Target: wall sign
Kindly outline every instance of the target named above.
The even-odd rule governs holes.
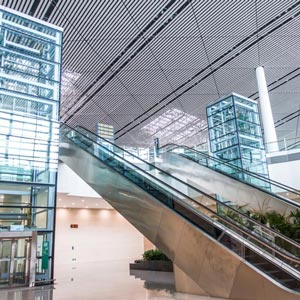
[[[42,269],[45,270],[49,268],[49,259],[48,261],[49,253],[49,241],[43,241],[42,248]]]

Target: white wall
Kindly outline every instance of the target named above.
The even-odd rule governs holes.
[[[63,163],[59,163],[58,172],[57,194],[58,193],[66,193],[70,195],[84,197],[100,197],[90,186],[86,184],[84,180],[83,180],[73,171],[66,165]]]
[[[299,181],[300,173],[300,160],[293,160],[295,161],[290,161],[268,165],[269,173],[271,179],[279,182],[299,190],[300,188],[300,179]]]
[[[140,258],[144,250],[144,238],[140,233],[115,210],[107,209],[69,209],[57,208],[55,254],[55,264],[59,266],[66,264],[118,260],[132,260]],[[78,229],[71,229],[69,224],[78,224]]]

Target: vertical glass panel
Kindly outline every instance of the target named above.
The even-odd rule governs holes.
[[[25,277],[26,259],[24,258],[19,258],[14,260],[13,280],[13,284],[25,284]]]
[[[11,257],[11,253],[12,241],[10,240],[0,240],[0,259],[10,259]]]
[[[36,224],[37,228],[42,229],[46,229],[47,227],[47,220],[48,210],[46,209],[37,208],[36,211],[35,216]]]

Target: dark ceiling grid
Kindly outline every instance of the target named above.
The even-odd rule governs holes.
[[[298,63],[299,65],[299,57],[293,57],[289,52],[291,47],[295,47],[295,49],[299,49],[300,44],[298,40],[298,44],[294,44],[294,42],[290,42],[288,39],[275,36],[277,37],[272,37],[274,38],[269,37],[260,43],[260,48],[262,49],[261,53],[261,58],[262,64],[266,67],[274,67],[278,66],[285,67],[295,67],[295,58]]]
[[[296,77],[300,76],[300,66],[295,68],[295,67],[291,69],[287,67],[279,67],[275,68],[273,67],[269,67],[265,68],[266,78],[269,78],[269,75],[272,74],[272,70],[274,70],[274,76],[276,79],[268,84],[268,89],[269,93],[272,91],[277,89],[280,85],[284,85],[287,82],[292,78],[292,79]],[[247,96],[251,98],[252,98],[256,100],[258,99],[258,91],[257,91],[252,94]],[[281,75],[280,76],[280,71],[282,71]],[[279,72],[276,74],[277,70]]]
[[[23,3],[19,3],[19,6],[15,9],[26,12],[27,13],[29,12],[30,2],[31,1],[23,1]]]
[[[258,25],[259,27],[275,16],[273,15],[278,15],[282,13],[291,7],[299,2],[299,0],[290,0],[284,1],[280,0],[274,1],[265,1],[257,0],[257,5]]]
[[[200,28],[202,28],[202,32],[203,36],[223,36],[235,36],[240,39],[250,35],[256,30],[255,21],[255,10],[254,1],[243,1],[242,6],[239,1],[194,1],[194,9],[198,19]]]
[[[84,81],[83,83],[82,80],[87,79],[85,76],[81,76],[81,80],[79,77],[79,82],[82,86],[84,88],[86,86]],[[97,72],[97,68],[95,68],[92,66],[86,68],[93,69],[95,70],[95,74]],[[94,62],[93,60],[92,63]],[[99,67],[98,70],[99,72]],[[108,52],[107,50],[106,52]]]
[[[224,51],[224,45],[227,45],[226,39],[228,38],[232,39],[232,38],[236,39],[236,43],[241,39],[241,35],[245,37],[245,29],[248,33],[249,28],[255,28],[252,32],[256,31],[255,18],[255,14],[253,10],[253,20],[250,25],[253,25],[249,27],[247,23],[242,26],[244,17],[242,20],[236,19],[231,20],[234,22],[238,22],[239,26],[234,26],[234,24],[228,23],[229,29],[227,29],[225,22],[224,26],[226,30],[230,30],[231,27],[238,28],[239,32],[239,35],[230,34],[223,36],[224,32],[223,28],[216,27],[222,32],[222,36],[217,35],[218,39],[214,37],[211,32],[208,31],[211,28],[208,26],[204,28],[207,28],[207,36],[204,33],[204,38],[210,40],[207,42],[210,42],[211,46],[209,49],[209,53],[210,57],[214,59],[220,56]],[[259,32],[259,37],[263,34],[273,26],[282,22],[289,14],[287,13],[284,15],[274,19],[274,15],[272,15],[272,19],[264,19],[264,23],[260,25],[261,30]],[[269,7],[268,10],[269,11],[273,9],[273,7]],[[264,25],[269,23],[267,22],[273,22],[267,26]],[[255,34],[252,39],[256,39],[256,32]],[[219,26],[223,26],[223,23],[216,25]],[[221,22],[224,19],[219,19]],[[253,3],[253,8],[254,10],[254,1]],[[265,26],[265,29],[262,27]],[[215,44],[211,44],[213,42]],[[256,46],[255,49],[256,51]]]
[[[275,31],[282,26],[292,20],[292,18],[297,16],[299,15],[299,11],[294,12],[294,10],[298,7],[300,3],[297,2],[294,6],[291,7],[286,11],[281,14],[280,17],[276,17],[263,26],[264,27],[259,28],[259,31],[264,31],[264,32],[259,38],[259,40],[263,39],[266,36],[271,33]],[[235,56],[239,55],[256,44],[257,40],[258,39],[256,39],[241,50],[234,56],[230,58],[219,66],[219,67],[223,67],[225,65],[230,61],[234,59]],[[138,126],[147,119],[147,118],[130,128],[125,131],[124,131],[116,138],[117,140],[120,136],[124,135],[134,128]],[[237,45],[239,45],[243,44],[246,40],[246,42],[253,37],[256,37],[257,33],[255,31],[254,33],[242,41]],[[197,81],[193,85],[187,88],[187,90],[191,89],[191,88],[201,81],[201,79]],[[281,17],[285,18],[283,22],[278,24],[277,22]],[[129,125],[131,125],[130,122],[127,126],[116,132],[117,133],[124,129]],[[270,27],[273,23],[277,24],[271,28],[267,29],[266,28]],[[294,15],[291,16],[289,15],[290,13]],[[155,113],[153,113],[149,116],[151,116]],[[222,57],[218,59],[219,61]],[[168,105],[170,102],[169,100]]]
[[[220,93],[226,95],[232,93],[230,92],[235,92],[244,96],[247,96],[253,92],[253,90],[257,90],[257,85],[256,81],[255,68],[247,68],[243,67],[231,68],[226,66],[215,71],[215,76],[218,83]]]
[[[275,122],[275,127],[278,131],[278,128],[282,130],[286,129],[285,128],[285,126],[281,128],[281,126],[285,125],[291,121],[295,119],[298,119],[300,116],[300,109],[297,110],[292,113],[288,115],[286,115],[279,120]]]
[[[270,92],[274,87],[287,82],[289,80],[296,75],[299,76],[300,72],[300,64],[298,64],[299,67],[289,67],[283,66],[285,67],[272,67],[274,66],[269,67],[265,67],[265,72],[268,84],[268,88]],[[258,96],[258,93],[255,95]]]
[[[49,18],[55,9],[56,6],[59,0],[52,0],[49,5],[48,8],[45,13],[42,19],[45,21],[48,21]]]
[[[162,41],[161,39],[154,42],[152,48],[155,54],[158,58],[161,63],[162,69],[170,69],[191,68],[195,68],[197,69],[205,67],[208,63],[205,53],[205,51],[199,37],[187,38],[174,39],[170,37]]]
[[[78,108],[67,116],[64,120],[66,122],[72,118],[80,109],[98,93],[101,89],[118,75],[119,71],[121,71],[123,67],[130,63],[130,62],[134,57],[138,55],[139,52],[143,50],[143,48],[147,46],[148,42],[149,42],[166,26],[172,21],[173,21],[177,14],[179,14],[186,6],[189,1],[186,1],[173,15],[169,17],[167,21],[163,24],[154,32],[152,36],[151,36],[145,41],[142,44],[138,49],[138,50],[133,53],[128,60],[125,61],[118,70],[114,71],[110,77],[102,84],[90,95],[83,102],[79,108]]]
[[[115,48],[118,48],[118,39],[115,40],[105,39],[105,35],[108,36],[109,32],[115,30],[120,31],[120,28],[115,25],[111,29],[107,23],[109,17],[105,16],[106,11],[103,11],[102,14],[96,14],[97,18],[96,21],[89,13],[88,19],[93,19],[89,23],[85,25],[87,27],[80,28],[80,33],[77,30],[73,36],[77,37],[76,43],[66,43],[66,47],[65,51],[68,52],[69,46],[71,49],[75,47],[79,44],[80,46],[80,50],[74,57],[73,51],[69,51],[70,55],[69,60],[65,57],[65,64],[70,63],[74,69],[79,71],[77,72],[82,72],[81,67],[86,67],[87,68],[93,66],[92,70],[97,74],[97,69],[95,68],[95,62],[97,62],[97,58],[101,54],[101,60],[100,69],[98,69],[98,73],[100,71],[110,64],[114,53],[117,54]],[[88,61],[80,59],[83,55],[88,55],[91,47],[95,50],[92,51],[93,56]],[[104,40],[98,39],[93,38],[98,35],[99,36],[104,36]],[[91,22],[96,22],[97,26],[91,27],[93,23]],[[105,51],[112,46],[111,51]],[[107,28],[106,33],[102,32],[106,30],[104,28]],[[126,35],[124,35],[124,39],[126,40]],[[103,28],[102,31],[99,28]],[[82,29],[84,33],[81,33]]]
[[[214,95],[213,93],[209,93],[205,94],[206,93],[198,94],[199,93],[191,94],[185,94],[180,97],[179,100],[185,108],[185,109],[187,113],[197,117],[198,119],[207,121],[206,120],[206,113],[205,109],[207,105],[207,102],[213,102],[218,99],[218,95],[215,91]]]
[[[211,61],[208,54],[208,50],[204,40],[202,32],[200,26],[199,21],[196,14],[195,10],[193,6],[193,3],[191,3],[191,7],[193,14],[193,16],[197,25],[197,28],[199,32],[200,38],[203,48],[205,52],[205,55],[207,59],[208,63],[210,66],[210,70],[212,71],[212,75],[216,90],[219,97],[220,97],[220,92],[218,88],[218,85],[216,81],[215,75],[213,71],[214,71],[212,66]]]
[[[102,95],[104,96],[97,95],[98,99],[99,97],[99,103],[101,100],[101,108],[109,115],[115,111],[117,109],[121,109],[122,111],[122,106],[125,106],[125,103],[128,103],[128,101],[132,101],[132,97],[130,95],[124,96],[126,95]]]
[[[300,91],[295,91],[287,93],[284,91],[275,91],[270,93],[270,97],[274,98],[273,99],[272,104],[272,109],[277,112],[280,112],[280,114],[288,115],[295,111],[299,110],[300,101],[299,94],[300,96]],[[281,117],[277,118],[279,117],[274,118],[277,122],[277,120],[282,118],[282,115]],[[298,98],[298,101],[294,101],[296,97],[297,100]],[[298,83],[299,85],[299,81],[298,79]]]
[[[123,70],[121,78],[127,79],[126,83],[131,93],[136,96],[145,93],[145,94],[150,93],[157,87],[159,86],[159,89],[162,94],[166,94],[174,92],[172,88],[166,79],[164,74],[158,68],[153,70],[147,70],[131,71]]]
[[[200,96],[203,94],[204,95],[212,95],[212,97],[216,97],[214,96],[219,94],[216,88],[215,83],[212,77],[213,76],[208,76],[200,82],[192,89],[191,89],[185,93],[183,93],[181,97],[185,95],[193,95],[197,94]],[[199,103],[203,102],[202,101],[200,97],[199,97]],[[213,98],[214,101],[218,99],[218,95],[216,98]],[[208,75],[210,71],[209,69],[206,74]]]
[[[44,16],[51,6],[52,4],[52,0],[48,1],[42,0],[36,8],[36,10],[34,12],[33,16],[39,18],[39,19],[43,19]]]
[[[65,15],[61,13],[64,21],[69,20],[69,18],[75,19],[76,20],[82,18],[86,18],[87,16],[86,14],[82,16],[82,15],[78,16],[78,11],[83,12],[88,12],[89,10],[81,10],[78,2],[73,4],[73,6],[66,10],[67,15]],[[66,53],[69,53],[73,60],[73,63],[75,60],[76,62],[74,53],[81,53],[82,56],[82,51],[68,51],[67,43],[66,45],[65,43],[64,51],[64,55],[63,59],[64,63],[64,69],[66,69],[73,72],[75,67],[72,64],[71,68],[67,67],[67,61],[66,63],[67,58]],[[64,112],[64,108],[67,104],[67,109],[68,111],[70,107],[73,107],[73,103],[67,99],[63,99],[62,104],[62,113]],[[68,22],[65,27],[65,30],[66,34],[70,30],[75,37],[77,36],[77,32],[75,31],[74,33],[73,29],[69,28],[71,26]],[[81,86],[82,86],[80,82],[84,76],[80,76],[79,80],[76,83],[75,89],[76,88],[78,92],[81,90]],[[65,34],[66,41],[68,39],[68,35]],[[82,72],[78,72],[77,67],[76,69],[77,73],[81,73]],[[77,4],[76,8],[75,5],[76,4]],[[90,76],[87,78],[91,78]],[[64,9],[63,12],[65,12]],[[62,9],[65,7],[61,8]]]
[[[277,88],[272,90],[273,89],[270,89],[271,93],[272,91],[277,92],[283,92],[287,93],[292,92],[300,92],[300,85],[299,83],[300,79],[299,72],[293,74],[291,75],[293,76],[289,77],[289,81],[285,82],[286,83]],[[299,100],[300,102],[300,99]]]
[[[191,0],[175,0],[177,1],[173,1],[172,6],[166,11],[163,9],[160,10],[160,13],[164,12],[163,13],[161,17],[158,21],[154,23],[150,30],[147,31],[143,33],[144,39],[149,39],[155,32],[159,31],[159,34],[174,25],[186,11],[186,8]],[[148,14],[148,11],[146,14],[137,18],[135,15],[135,19],[137,23],[138,22],[138,27],[142,27],[142,21]],[[155,6],[160,5],[161,5],[161,1],[157,0],[154,0]],[[163,24],[165,30],[160,30],[160,28]],[[155,39],[157,38],[158,34],[155,34]],[[176,22],[173,22],[173,19],[176,19]],[[138,17],[139,16],[139,12],[137,12]],[[140,5],[144,5],[141,2]],[[168,2],[170,1],[171,2],[173,0],[169,0]],[[139,20],[141,20],[140,24]],[[140,10],[140,8],[137,9]]]
[[[27,1],[29,2],[27,2],[29,6],[30,4],[30,10],[28,11],[27,12],[29,15],[33,16],[40,2],[40,0],[35,0],[31,2]],[[25,14],[26,13],[26,9],[25,11],[24,9],[22,10]]]
[[[148,44],[147,42],[147,47],[151,54],[162,75],[165,80],[164,80],[167,84],[171,90],[176,96],[176,92],[174,92],[174,88],[168,77],[166,73],[162,67],[158,58],[157,57],[150,44],[151,40]],[[142,34],[141,33],[141,37],[145,42],[146,40],[146,39],[143,32],[139,27],[138,23],[135,20],[133,16],[126,5],[127,4],[123,1],[122,1],[127,10],[127,12],[131,17],[137,28]],[[147,85],[142,89],[144,90],[149,84],[149,79],[154,79],[153,75],[149,74],[149,70],[147,70],[147,75],[145,76],[147,80]],[[161,80],[155,76],[157,74],[154,74],[155,77],[159,82],[156,81],[155,84],[156,86],[160,86],[160,91],[161,89],[161,82],[163,82],[163,80]],[[184,112],[184,109],[182,105],[181,108]],[[156,88],[154,87],[150,89],[154,90]],[[183,10],[181,14],[183,14],[185,10]],[[178,17],[177,19],[177,24],[178,22]],[[148,91],[151,93],[151,90]],[[143,78],[142,76],[139,78]],[[180,101],[179,104],[181,105]]]
[[[276,128],[277,136],[278,140],[289,139],[293,139],[297,138],[297,141],[299,141],[299,133],[296,137],[297,132],[298,134],[300,129],[299,126],[299,122],[298,120],[299,116],[295,118],[286,123],[284,127]]]

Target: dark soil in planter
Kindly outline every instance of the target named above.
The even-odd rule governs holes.
[[[130,269],[135,270],[141,270],[156,271],[169,272],[173,272],[173,265],[172,261],[165,261],[155,260],[143,261],[142,259],[142,261],[135,263],[130,263]]]

